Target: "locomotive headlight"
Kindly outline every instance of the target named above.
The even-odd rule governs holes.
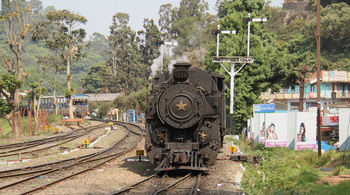
[[[183,81],[187,79],[189,74],[187,69],[183,67],[180,67],[176,69],[174,73],[174,77],[176,80]]]

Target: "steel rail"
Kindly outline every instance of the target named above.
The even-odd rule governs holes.
[[[201,175],[200,172],[197,176],[196,184],[195,187],[191,193],[191,194],[196,195],[197,195],[198,190],[199,186],[199,183]]]
[[[82,128],[78,129],[72,129],[73,131],[63,135],[60,135],[47,138],[40,139],[29,141],[28,141],[17,143],[2,145],[0,145],[0,149],[2,150],[3,149],[12,148],[21,147],[23,145],[31,144],[35,144],[37,142],[41,142],[47,140],[58,139],[62,137],[68,136],[74,133],[76,133],[76,131],[85,130],[86,128],[87,127],[80,126],[78,126]]]
[[[151,193],[148,194],[151,195],[155,193],[157,191],[161,184],[164,180],[167,174],[164,174],[157,184],[154,188]]]
[[[101,151],[95,153],[95,154],[88,156],[90,157],[83,158],[77,161],[67,165],[54,169],[46,171],[40,174],[35,175],[12,183],[4,186],[1,186],[0,189],[4,189],[12,186],[38,177],[42,175],[44,175],[55,172],[61,170],[77,165],[84,163],[85,163],[90,159],[94,157],[102,154],[112,149],[127,137],[130,132],[140,135],[140,137],[136,144],[129,149],[119,153],[111,155],[112,157],[95,166],[94,167],[98,166],[102,164],[118,157],[122,155],[133,148],[141,141],[143,134],[138,133],[134,132],[131,129],[127,128],[129,127],[123,126],[129,130],[129,133],[122,139],[110,147]],[[66,179],[64,178],[59,180],[58,180],[49,184],[47,184],[38,188],[34,189],[34,191],[38,190],[46,186],[60,181]],[[67,177],[68,178],[86,171],[91,169],[93,168],[90,168],[85,170]],[[95,161],[97,160],[90,160],[90,162]],[[143,131],[142,127],[141,129],[140,127],[141,131]],[[104,157],[102,158],[106,158],[108,157]],[[27,192],[25,193],[29,193],[31,192]]]
[[[70,175],[57,180],[47,184],[34,189],[30,190],[26,192],[20,194],[28,194],[38,190],[43,189],[48,186],[59,182],[69,178],[80,174],[93,169],[110,161],[128,152],[138,145],[142,139],[143,135],[144,134],[140,134],[139,133],[140,137],[135,144],[130,147],[124,151],[118,153],[118,155],[114,154],[113,157],[110,158],[102,162],[97,164],[92,167],[86,169]],[[131,129],[127,128],[131,131],[129,132],[132,132]]]
[[[64,160],[47,163],[33,166],[29,167],[20,168],[8,170],[2,171],[1,170],[0,174],[11,172],[22,171],[30,170],[42,167],[53,165],[60,164],[70,161],[78,160],[83,158],[87,158],[91,157],[91,158],[96,154],[100,154],[101,151],[99,151],[94,153],[93,153],[78,157],[67,159]],[[124,139],[126,139],[127,135],[120,139],[122,140],[119,141],[115,143],[118,144]],[[23,175],[21,174],[15,174],[12,176]],[[109,148],[102,150],[103,151],[108,151]],[[48,170],[48,171],[53,169],[45,169]],[[41,172],[43,171],[39,171],[37,172]],[[113,146],[110,147],[114,147],[114,144]],[[1,175],[0,177],[1,179]]]
[[[154,195],[158,194],[162,192],[166,191],[171,188],[183,181],[189,178],[192,174],[193,173],[189,173],[183,177],[179,179],[175,182],[171,184],[170,185],[163,188],[155,192],[154,191]]]
[[[66,143],[76,139],[85,135],[91,132],[92,131],[107,125],[103,125],[99,126],[89,127],[92,129],[87,130],[86,128],[86,131],[77,135],[71,136],[66,138],[66,139],[70,139],[62,142],[58,143],[57,144],[42,148],[34,150],[17,153],[2,155],[0,155],[0,158],[12,156],[18,156],[20,155],[32,153],[49,149],[50,148],[58,146],[58,145]],[[27,146],[29,147],[13,150],[16,151],[22,150],[24,149],[28,149],[28,148],[42,145],[50,143],[47,141],[43,142],[40,143],[40,144],[33,146]],[[11,152],[10,150],[8,153]]]
[[[153,178],[159,174],[157,173],[154,174],[144,179],[129,186],[121,189],[117,191],[111,193],[108,195],[113,195],[120,194],[124,192],[130,191],[132,189],[136,186],[137,186]]]

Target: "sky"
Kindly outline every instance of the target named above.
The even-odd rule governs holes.
[[[44,8],[48,6],[54,6],[58,10],[63,9],[67,9],[74,12],[86,17],[88,21],[86,25],[80,26],[87,31],[89,37],[91,35],[95,32],[103,33],[107,37],[109,34],[109,27],[112,22],[112,17],[115,13],[120,12],[128,13],[130,18],[129,25],[134,31],[143,30],[143,22],[144,18],[153,19],[157,25],[159,17],[158,12],[161,5],[164,4],[171,3],[175,7],[179,7],[180,0],[97,0],[42,0]],[[209,13],[216,14],[215,8],[216,0],[206,0],[209,4]],[[277,6],[281,7],[283,0],[272,0],[270,6]]]

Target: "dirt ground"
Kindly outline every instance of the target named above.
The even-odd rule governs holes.
[[[49,187],[35,194],[95,194],[108,194],[142,180],[147,177],[155,173],[154,170],[155,166],[151,165],[148,161],[137,162],[139,157],[135,156],[137,150],[144,148],[144,139],[137,147],[136,149],[120,158],[110,162],[92,171],[77,176]],[[242,168],[240,164],[227,160],[218,160],[214,166],[210,167],[210,170],[206,176],[201,178],[199,190],[200,189],[199,194],[243,194],[239,187],[240,180],[242,176]],[[225,149],[227,152],[229,146],[225,144]],[[220,157],[225,156],[225,153],[221,153]],[[146,159],[145,155],[142,159]]]
[[[136,155],[136,150],[144,149],[144,139],[134,150],[115,160],[109,162],[91,171],[79,175],[48,187],[40,191],[35,192],[34,194],[104,194],[108,194],[141,180],[155,173],[154,170],[155,166],[152,165],[147,161],[138,162],[138,158]],[[242,190],[240,188],[240,181],[243,173],[243,169],[240,163],[227,160],[218,160],[210,169],[205,176],[201,177],[199,194],[242,194]],[[225,143],[224,145],[223,152],[219,154],[218,158],[223,158],[230,154],[229,149],[229,144]],[[98,142],[105,142],[105,139],[110,139],[114,135],[116,140],[118,136],[111,133],[103,138]],[[67,133],[72,130],[62,125],[58,130],[63,133]],[[76,150],[74,155],[85,154],[86,150]],[[4,168],[6,169],[24,166],[19,164]],[[145,155],[142,159],[148,159]],[[38,139],[43,137],[41,134]],[[12,140],[8,142],[15,142]]]
[[[321,179],[316,182],[317,184],[328,183],[330,185],[336,185],[340,183],[338,182],[349,181],[350,181],[350,174],[346,174],[348,175],[329,176],[322,177]],[[326,167],[322,167],[326,170],[328,170],[329,171],[325,171],[325,174],[329,173],[330,174],[332,172],[333,168],[337,166],[342,164],[344,162],[341,160],[340,160],[333,162],[333,163]]]

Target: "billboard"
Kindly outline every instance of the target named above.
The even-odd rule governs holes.
[[[317,114],[314,112],[297,112],[296,115],[296,120],[295,129],[296,135],[295,133],[296,141],[296,146],[293,148],[297,150],[308,149],[316,149],[316,132],[317,126],[316,128],[317,120]]]
[[[341,151],[345,151],[350,150],[350,109],[346,108],[340,108],[339,111],[339,141],[340,147],[339,147]]]
[[[284,147],[287,145],[287,113],[267,113],[265,117],[265,128],[265,146],[268,147],[273,147],[277,146]]]
[[[253,105],[254,109],[254,113],[274,113],[275,111],[275,104],[255,104]]]

